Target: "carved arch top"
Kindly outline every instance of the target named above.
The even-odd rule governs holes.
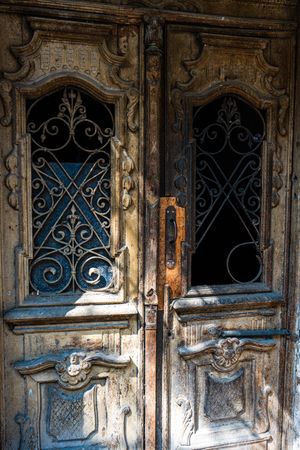
[[[27,85],[65,75],[71,77],[79,74],[97,82],[107,89],[126,93],[127,99],[126,113],[128,129],[132,132],[138,131],[138,121],[137,117],[139,96],[138,84],[139,85],[136,54],[138,46],[138,36],[134,29],[129,26],[121,27],[110,25],[68,21],[63,21],[49,19],[29,18],[29,24],[33,32],[31,40],[25,45],[11,48],[20,65],[20,69],[13,73],[5,72],[4,77],[0,82],[0,100],[2,101],[4,113],[0,120],[1,125],[9,126],[12,118],[12,104],[11,99],[13,84],[21,81]]]

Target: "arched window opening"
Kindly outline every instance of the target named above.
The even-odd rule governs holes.
[[[265,137],[265,124],[263,111],[258,110],[236,95],[225,95],[205,105],[195,107],[193,111],[193,127],[196,144],[196,159],[194,197],[195,226],[194,235],[194,252],[192,258],[191,285],[210,285],[258,282],[262,281],[262,256],[260,250],[261,202],[262,188],[262,144]]]
[[[67,86],[50,94],[27,102],[27,131],[31,134],[32,184],[32,213],[33,257],[30,263],[30,283],[32,293],[48,294],[106,290],[113,287],[114,281],[113,259],[110,250],[111,192],[111,157],[110,142],[114,132],[114,105],[97,100],[81,90],[71,86]]]

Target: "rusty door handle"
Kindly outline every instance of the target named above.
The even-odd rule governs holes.
[[[174,268],[176,264],[176,249],[177,231],[176,214],[176,210],[174,206],[169,206],[166,210],[166,265],[169,269]]]

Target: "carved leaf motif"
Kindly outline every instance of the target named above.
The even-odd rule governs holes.
[[[17,157],[17,146],[14,146],[13,150],[10,152],[5,161],[5,165],[8,171],[8,174],[5,179],[5,184],[10,192],[8,195],[8,202],[11,207],[16,210],[20,209],[19,208],[18,188]]]

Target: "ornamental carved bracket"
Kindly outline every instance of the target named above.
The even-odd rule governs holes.
[[[98,366],[118,369],[123,368],[129,365],[131,360],[130,356],[121,356],[99,351],[87,351],[75,350],[70,352],[62,352],[55,354],[50,354],[26,361],[19,361],[15,363],[14,367],[21,375],[32,375],[50,369],[54,369],[56,373],[58,383],[66,389],[72,390],[79,389],[87,385],[90,381],[92,377],[92,370],[93,366]]]
[[[237,365],[243,352],[248,350],[253,351],[264,352],[272,350],[276,345],[276,341],[272,339],[239,339],[234,337],[224,339],[205,341],[192,346],[182,346],[178,348],[178,354],[186,360],[189,360],[201,357],[205,354],[211,354],[212,358],[211,363],[216,370],[225,372],[230,371]]]

